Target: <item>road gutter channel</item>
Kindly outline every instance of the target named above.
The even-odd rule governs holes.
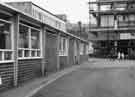
[[[78,69],[79,67],[80,69],[80,65],[78,66],[76,66],[72,68],[68,68],[67,70],[64,70],[57,73],[61,73],[59,75],[53,78],[49,78],[52,79],[47,81],[49,82],[45,82],[47,83],[41,85],[37,88],[35,89],[27,95],[24,97],[31,97],[35,94],[40,90],[48,85],[52,83],[58,79],[64,76],[65,75],[70,73]],[[53,75],[52,74],[52,76],[53,76]]]

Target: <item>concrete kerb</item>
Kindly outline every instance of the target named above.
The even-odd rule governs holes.
[[[31,97],[35,94],[40,90],[48,85],[52,83],[58,79],[64,76],[65,75],[70,73],[78,69],[79,67],[80,69],[80,65],[76,66],[71,67],[73,68],[68,68],[62,71],[56,73],[58,74],[54,74],[54,77],[53,75],[48,78],[48,82],[46,82],[46,83],[41,85],[37,88],[32,91],[27,95],[24,97]]]

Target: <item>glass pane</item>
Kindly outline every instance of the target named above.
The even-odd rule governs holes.
[[[101,5],[100,7],[101,11],[111,10],[109,9],[111,9],[111,5]]]
[[[31,44],[32,46],[31,47],[35,49],[39,49],[40,47],[40,31],[34,30],[36,29],[31,29]]]
[[[113,8],[117,10],[124,10],[127,6],[126,2],[125,4],[120,4],[114,3],[114,4]]]
[[[65,51],[66,47],[66,40],[67,39],[63,38],[63,51]]]
[[[36,56],[35,55],[35,51],[32,51],[31,54],[32,57]]]
[[[10,24],[5,23],[0,21],[0,49],[11,49],[11,37],[10,28]]]
[[[59,43],[59,49],[61,52],[62,48],[62,38],[60,38]]]
[[[29,57],[29,50],[25,50],[24,55],[24,57]]]
[[[21,57],[22,57],[23,51],[21,50],[18,51],[18,56]]]
[[[4,56],[5,60],[11,60],[12,58],[12,52],[5,52],[5,54],[4,55],[6,56]]]
[[[19,25],[19,48],[28,48],[29,44],[28,37],[29,39],[28,34],[29,28],[25,26],[21,25]]]
[[[37,51],[37,56],[40,57],[41,53],[40,55],[40,51]]]
[[[0,51],[0,62],[2,59],[2,51]]]

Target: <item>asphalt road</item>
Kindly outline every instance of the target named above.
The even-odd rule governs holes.
[[[56,81],[49,85],[45,87],[34,95],[32,96],[35,97],[135,97],[135,70],[133,67],[127,68],[110,68],[112,67],[106,68],[89,68],[91,67],[84,65],[86,66],[83,66],[79,69],[69,74],[64,76],[61,78],[56,80]],[[99,61],[97,64],[101,65]],[[91,65],[91,63],[90,63],[86,65]],[[112,66],[114,63],[115,62],[112,62]]]

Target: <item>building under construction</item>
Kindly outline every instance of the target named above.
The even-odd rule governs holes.
[[[106,56],[113,54],[111,55],[116,56],[118,52],[121,52],[125,54],[126,58],[135,58],[135,0],[98,0],[94,1],[89,1],[89,8],[90,24],[93,20],[95,24],[94,26],[90,26],[90,32],[91,36],[89,36],[89,37],[93,43],[94,51],[94,55],[100,56],[103,57],[108,57]]]

